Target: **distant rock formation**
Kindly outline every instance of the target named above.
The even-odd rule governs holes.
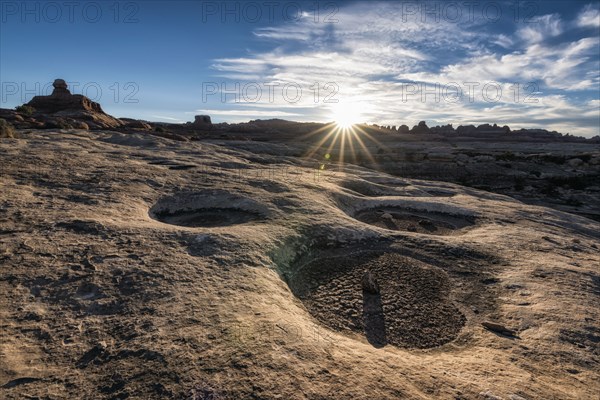
[[[451,135],[455,133],[456,132],[452,124],[446,124],[448,125],[438,126],[430,128],[431,133],[445,135]]]
[[[473,125],[465,125],[467,126],[460,125],[456,130],[457,135],[462,136],[469,136],[475,133],[476,133],[476,127]]]
[[[571,136],[567,133],[564,137],[561,133],[554,131],[551,132],[545,129],[522,129],[518,130],[512,131],[513,134],[527,136],[533,138],[554,138],[567,137]]]
[[[543,141],[550,140],[556,140],[572,142],[580,142],[585,141],[600,142],[600,137],[587,139],[583,137],[570,135],[544,129],[525,129],[513,130],[507,125],[501,126],[495,123],[492,125],[487,123],[476,126],[474,125],[462,125],[455,128],[450,124],[439,126],[429,127],[425,121],[421,121],[411,129],[404,124],[397,127],[393,126],[380,126],[376,124],[367,125],[363,125],[363,129],[374,132],[383,132],[387,131],[402,134],[413,134],[420,135],[433,134],[450,138],[475,138],[485,140],[497,140],[501,141],[514,140],[526,140],[524,141],[537,140]]]
[[[400,133],[404,133],[402,134],[409,133],[410,130],[408,126],[403,124],[404,125],[399,126],[398,131]]]
[[[68,86],[66,82],[62,79],[56,79],[53,84],[54,89],[53,94],[54,95],[64,94],[71,95],[70,91],[68,90]]]
[[[145,121],[127,118],[120,118],[120,119],[124,124],[126,128],[130,128],[135,130],[139,130],[148,131],[152,130],[152,126],[148,123]]]
[[[26,105],[33,107],[37,113],[53,113],[72,110],[93,112],[105,114],[99,103],[94,102],[82,95],[73,95],[68,89],[66,82],[62,79],[56,79],[53,84],[54,90],[50,96],[36,96]]]
[[[195,117],[195,121],[193,122],[193,126],[198,128],[202,128],[204,129],[213,127],[212,126],[212,124],[211,117],[207,115],[198,115],[196,116]]]
[[[473,125],[459,126],[456,131],[458,135],[463,136],[486,136],[503,135],[511,133],[510,127],[506,126],[501,127],[496,124],[492,125],[488,124],[483,124],[476,127]]]
[[[88,128],[99,129],[115,128],[124,125],[121,121],[105,113],[102,109],[99,103],[94,102],[85,96],[72,94],[68,89],[67,83],[62,79],[56,79],[53,84],[54,89],[51,95],[47,96],[36,96],[26,105],[32,107],[35,111],[36,119],[47,120],[51,123],[58,119],[60,124],[60,119],[65,118],[77,120],[84,120]]]
[[[418,125],[413,127],[411,131],[411,133],[416,134],[426,134],[430,133],[430,130],[425,121],[420,121]]]

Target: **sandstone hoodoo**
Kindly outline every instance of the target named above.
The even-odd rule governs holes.
[[[99,103],[94,102],[85,96],[81,95],[75,95],[70,92],[64,79],[56,79],[53,84],[54,89],[51,95],[47,96],[36,96],[26,105],[33,107],[37,112],[48,113],[54,113],[73,110],[93,112],[105,114]]]
[[[62,79],[56,79],[53,84],[54,89],[51,95],[47,96],[35,96],[27,105],[35,110],[35,114],[45,114],[51,117],[61,117],[70,118],[78,120],[85,120],[91,128],[103,129],[108,128],[114,128],[123,125],[121,121],[105,113],[102,109],[99,103],[93,101],[84,95],[72,94],[68,88],[66,81]]]

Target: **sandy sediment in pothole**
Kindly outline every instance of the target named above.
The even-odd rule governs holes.
[[[337,331],[351,330],[363,334],[374,347],[389,345],[411,348],[426,348],[440,346],[456,338],[466,320],[450,296],[451,286],[448,275],[443,269],[394,253],[375,253],[359,253],[349,257],[319,258],[305,265],[299,266],[301,270],[291,286],[293,291],[302,299],[309,312],[323,324]],[[367,290],[363,283],[365,273],[370,274],[378,290]]]

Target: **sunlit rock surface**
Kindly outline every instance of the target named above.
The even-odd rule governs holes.
[[[19,133],[19,139],[0,139],[0,233],[2,336],[0,347],[0,397],[8,399],[37,398],[163,398],[370,399],[424,398],[593,399],[600,390],[599,366],[600,224],[594,220],[548,208],[522,203],[506,196],[449,183],[409,179],[333,161],[321,164],[295,155],[298,150],[289,144],[223,140],[177,141],[142,133],[37,130]]]

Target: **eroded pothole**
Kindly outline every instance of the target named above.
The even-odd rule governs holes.
[[[436,235],[450,235],[463,233],[471,227],[475,225],[476,220],[475,217],[454,215],[440,212],[422,211],[417,211],[409,210],[398,207],[381,207],[358,211],[353,215],[357,220],[382,228],[394,230]]]
[[[222,191],[208,191],[206,192],[193,192],[181,193],[161,198],[149,211],[150,217],[164,223],[186,227],[222,227],[242,224],[265,219],[269,211],[266,207],[252,200]]]
[[[373,346],[380,347],[390,344],[400,347],[415,348],[428,348],[442,345],[455,339],[466,322],[465,317],[451,299],[451,285],[447,273],[440,268],[396,253],[378,252],[365,252],[349,257],[318,258],[300,267],[288,282],[293,293],[302,300],[309,312],[323,324],[337,331],[348,330],[363,334]],[[372,281],[377,288],[373,289],[366,281]]]
[[[165,223],[179,226],[190,227],[213,227],[237,225],[260,219],[260,215],[241,210],[221,208],[208,208],[204,209],[182,210],[171,213],[165,212],[155,214],[156,219]]]

